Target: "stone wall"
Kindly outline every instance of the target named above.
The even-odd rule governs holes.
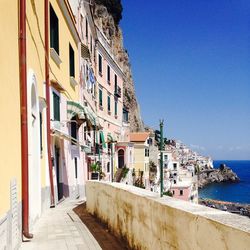
[[[107,183],[95,181],[87,181],[86,188],[87,208],[90,213],[95,215],[108,225],[111,231],[118,235],[126,238],[130,246],[136,249],[200,249],[204,250],[217,249],[233,249],[231,250],[249,249],[250,243],[250,220],[244,217],[217,210],[168,197],[161,198],[156,194],[149,191],[119,183]]]

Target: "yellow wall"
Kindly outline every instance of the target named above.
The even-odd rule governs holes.
[[[79,89],[77,85],[74,89],[70,84],[69,61],[69,42],[74,50],[75,60],[75,79],[79,84],[79,65],[78,46],[74,40],[72,34],[64,16],[56,0],[50,0],[51,4],[56,14],[59,21],[59,56],[62,61],[59,67],[57,65],[50,56],[50,63],[51,69],[50,78],[56,80],[66,89],[66,97],[68,93],[72,100],[78,100],[78,93]]]
[[[141,170],[139,171],[144,171],[144,168],[146,161],[145,153],[144,144],[135,144],[134,147],[134,160],[135,158],[134,162],[135,170],[137,171]]]
[[[19,14],[18,1],[0,0],[0,7],[1,11],[0,20],[0,29],[2,36],[0,50],[1,65],[0,69],[1,81],[0,110],[1,120],[0,139],[1,137],[0,152],[0,217],[10,209],[10,183],[11,179],[16,178],[18,185],[18,201],[21,201],[21,146],[20,111],[19,70],[18,30],[18,18]],[[39,96],[45,97],[44,86],[44,59],[45,55],[44,46],[44,1],[27,0],[26,7],[27,20],[26,24],[27,36],[27,70],[32,69],[36,76]],[[52,59],[50,59],[50,64],[53,72],[58,80],[64,87],[74,100],[78,100],[78,86],[75,90],[71,87],[69,79],[69,41],[75,52],[75,79],[79,81],[78,47],[72,36],[65,19],[58,5],[56,0],[51,1],[59,20],[59,38],[60,56],[62,63],[59,69]],[[41,180],[42,186],[45,186],[45,169],[46,165],[44,155],[47,153],[44,151],[41,160]],[[46,138],[45,132],[43,129],[43,148]],[[52,73],[50,77],[55,79]],[[45,129],[45,123],[43,125]]]
[[[2,39],[1,38],[0,54],[1,62],[0,73],[1,77],[0,108],[1,125],[0,134],[1,141],[0,148],[0,217],[10,209],[10,182],[12,178],[16,178],[18,185],[18,199],[20,202],[21,196],[21,149],[20,145],[21,141],[20,136],[20,104],[19,81],[18,40],[18,1],[0,0],[0,7],[1,11],[0,20],[0,28]]]
[[[27,0],[26,5],[26,10],[27,20],[26,24],[27,36],[27,73],[31,69],[34,71],[36,78],[38,90],[38,96],[45,97],[44,80],[45,82],[45,61],[44,38],[44,1]],[[41,158],[41,183],[43,188],[45,185],[45,179],[46,169],[45,155],[46,153],[44,144],[46,140],[45,128],[46,126],[44,116],[43,118],[43,129],[42,133],[43,137],[43,155]],[[46,112],[44,109],[44,113]]]

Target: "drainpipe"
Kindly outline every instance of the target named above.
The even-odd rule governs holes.
[[[29,176],[28,167],[29,169],[28,162],[28,131],[27,108],[27,76],[26,53],[26,0],[20,0],[19,5],[19,48],[19,59],[20,81],[20,89],[21,123],[21,151],[22,171],[21,169],[22,175],[22,232],[25,237],[29,239],[33,238],[33,236],[29,231]]]
[[[45,16],[45,66],[45,74],[46,94],[46,100],[47,104],[46,113],[47,120],[46,118],[47,132],[47,149],[49,168],[50,187],[51,191],[51,207],[55,207],[54,188],[52,164],[51,143],[51,137],[50,110],[50,92],[49,71],[49,53],[48,24],[48,0],[45,0],[44,10]]]

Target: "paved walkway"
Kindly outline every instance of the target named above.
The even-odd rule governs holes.
[[[82,202],[76,201],[65,200],[57,206],[55,208],[49,209],[45,212],[43,214],[36,224],[34,230],[31,232],[34,234],[34,238],[29,242],[23,242],[21,246],[21,250],[98,250],[102,249],[88,229],[82,222],[72,209]]]

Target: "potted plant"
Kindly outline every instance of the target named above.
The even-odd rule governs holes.
[[[100,176],[99,177],[100,169],[100,163],[98,162],[96,163],[92,163],[90,167],[92,172],[91,173],[91,180],[99,180]]]

